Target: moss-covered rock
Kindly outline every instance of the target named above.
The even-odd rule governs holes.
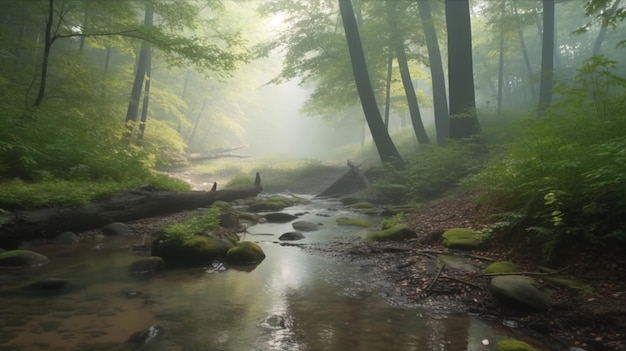
[[[361,202],[354,203],[348,206],[351,207],[349,208],[362,210],[369,209],[373,209],[374,207],[374,205],[369,202],[365,201],[359,201]]]
[[[506,261],[498,261],[492,263],[483,270],[483,273],[489,274],[492,273],[510,273],[518,271],[517,267],[514,263]]]
[[[372,224],[368,221],[364,219],[357,218],[353,218],[341,217],[343,218],[338,218],[336,221],[338,225],[351,226],[365,227],[367,228],[372,226]]]
[[[25,269],[36,268],[46,264],[50,261],[46,256],[36,252],[28,250],[13,250],[0,253],[0,269],[4,268],[13,270],[18,269]]]
[[[225,239],[217,239],[201,235],[197,235],[183,241],[177,240],[172,240],[165,237],[161,237],[154,240],[151,247],[152,256],[157,256],[162,258],[168,266],[181,267],[201,265],[209,263],[218,258],[225,256],[227,250],[233,245],[228,245],[229,240]]]
[[[274,213],[269,213],[264,215],[264,216],[267,221],[267,222],[274,223],[283,223],[290,222],[298,218],[297,216],[286,213],[278,212],[272,212]]]
[[[368,235],[365,239],[366,242],[371,242],[394,241],[401,241],[410,239],[417,238],[417,233],[406,225],[404,224],[399,224],[388,229],[374,232]]]
[[[444,246],[451,249],[468,250],[472,250],[480,248],[482,244],[481,234],[469,228],[454,228],[448,230],[443,233],[442,237]]]
[[[547,311],[551,306],[551,300],[549,295],[536,287],[537,283],[531,278],[526,276],[512,275],[505,275],[492,278],[489,289],[494,296],[502,303],[512,308],[520,310],[541,311]]]
[[[522,341],[513,339],[504,339],[506,340],[501,340],[496,343],[496,350],[499,351],[536,351],[536,349],[530,345]]]
[[[292,223],[292,226],[295,230],[300,231],[308,232],[315,231],[319,229],[319,224],[308,221],[297,221]]]
[[[226,259],[228,263],[235,264],[258,264],[266,257],[262,249],[258,244],[252,242],[246,241],[242,241],[244,242],[239,242],[236,246],[228,250],[226,255]]]

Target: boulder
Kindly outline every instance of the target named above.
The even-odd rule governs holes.
[[[201,235],[197,235],[183,241],[169,239],[165,236],[159,237],[152,242],[151,249],[151,255],[161,257],[168,266],[181,267],[196,266],[210,263],[217,258],[223,257],[226,253],[228,249],[227,242],[220,239],[216,239]]]
[[[305,237],[301,232],[295,231],[290,231],[292,232],[287,232],[281,235],[278,239],[284,241],[292,241],[304,239]]]
[[[130,234],[130,229],[125,223],[117,222],[116,222],[108,224],[101,229],[103,235],[107,236],[126,235]]]
[[[299,217],[290,214],[279,212],[275,212],[273,213],[268,213],[264,215],[264,216],[267,221],[267,222],[274,223],[283,223],[290,222],[298,218]]]
[[[129,267],[129,272],[135,274],[146,274],[155,273],[160,271],[164,269],[165,265],[165,261],[160,257],[152,256],[154,257],[147,257],[139,259],[131,263]]]
[[[50,261],[46,256],[36,252],[28,250],[13,250],[0,253],[0,270],[20,270],[24,269],[37,268],[46,264]]]
[[[505,261],[497,261],[492,263],[483,270],[483,273],[487,274],[492,273],[510,273],[518,271],[518,270],[515,264],[511,262]]]
[[[300,231],[306,231],[304,232],[311,231],[315,231],[319,229],[319,225],[315,223],[307,221],[297,221],[292,223],[292,226],[295,230]]]
[[[374,232],[368,235],[365,239],[366,242],[396,241],[400,241],[412,239],[417,237],[417,233],[406,225],[404,224],[400,224],[392,227],[388,229]]]
[[[245,242],[240,242],[234,247],[228,250],[226,257],[227,262],[233,264],[258,264],[266,257],[262,249],[258,244],[247,241],[243,241]]]
[[[536,288],[537,284],[535,280],[529,277],[516,275],[504,275],[502,276],[497,276],[491,279],[490,288],[491,293],[502,303],[510,307],[515,309],[537,311],[545,311],[549,309],[551,305],[551,301],[548,294]]]
[[[57,245],[74,245],[79,244],[80,240],[78,236],[72,232],[64,232],[54,238],[53,243]]]
[[[234,211],[230,210],[228,210],[221,213],[219,219],[219,223],[221,227],[228,228],[235,228],[239,227],[239,219],[237,215]]]
[[[468,228],[454,228],[448,230],[443,233],[442,237],[444,246],[451,249],[468,250],[472,250],[477,249],[481,247],[482,241],[480,238],[480,233]]]
[[[513,339],[506,339],[496,342],[496,351],[536,351],[536,349],[530,345],[522,341]]]

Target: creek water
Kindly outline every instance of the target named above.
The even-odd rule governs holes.
[[[201,350],[478,350],[492,350],[495,341],[505,338],[520,338],[542,349],[530,336],[495,321],[488,321],[469,315],[430,311],[406,304],[393,296],[393,287],[372,273],[372,267],[337,261],[309,253],[298,247],[280,245],[277,239],[282,233],[293,230],[290,224],[265,223],[249,227],[241,239],[258,242],[266,254],[266,259],[258,266],[230,267],[217,263],[209,267],[169,270],[149,278],[139,279],[128,274],[128,265],[138,257],[130,248],[146,239],[138,236],[92,238],[72,247],[45,245],[32,248],[50,257],[51,262],[26,280],[5,281],[0,292],[0,351],[39,350],[69,351],[110,350],[176,351]],[[309,204],[288,208],[285,212],[300,214],[300,219],[320,223],[320,230],[304,233],[306,238],[297,243],[318,243],[339,240],[358,240],[366,235],[369,229],[337,226],[337,217],[361,217],[374,223],[379,219],[345,210],[336,201],[314,200]],[[16,286],[47,277],[68,278],[69,283],[63,294],[44,296]]]

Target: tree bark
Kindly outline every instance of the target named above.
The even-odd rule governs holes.
[[[141,90],[143,85],[148,62],[148,58],[150,49],[149,43],[143,40],[137,63],[134,81],[128,106],[126,117],[126,122],[135,121],[138,119],[139,103],[141,95]],[[153,12],[150,6],[148,5],[145,11],[144,23],[150,26],[153,22]]]
[[[139,132],[137,137],[137,141],[140,145],[143,142],[147,120],[149,107],[150,98],[151,78],[152,73],[151,70],[151,51],[150,47],[147,51],[147,59],[145,76],[145,80],[143,100],[142,108],[141,113],[141,121],[139,127]]]
[[[54,0],[48,0],[48,16],[46,21],[46,25],[44,35],[44,49],[42,61],[41,66],[40,78],[40,82],[37,96],[32,106],[37,107],[41,106],[43,99],[45,95],[47,79],[47,75],[49,66],[49,58],[52,46],[54,39],[52,36],[52,25],[54,13]]]
[[[429,1],[417,1],[426,41],[429,59],[431,74],[431,81],[433,94],[434,116],[437,140],[437,145],[442,146],[446,146],[449,135],[449,117],[448,102],[445,83],[445,79],[442,62],[441,54],[438,42],[436,30],[432,17]]]
[[[391,94],[390,90],[391,86],[392,70],[393,59],[393,55],[389,54],[387,65],[387,71],[385,101],[385,106],[384,123],[388,131],[389,129],[390,104],[391,97],[390,94]]]
[[[597,37],[594,43],[594,46],[592,52],[592,56],[595,56],[599,54],[602,44],[604,40],[608,25],[608,21],[604,18],[603,17],[602,25],[599,32]],[[621,1],[622,0],[616,0],[612,6],[609,13],[615,13]]]
[[[448,69],[450,116],[450,139],[460,139],[470,137],[481,132],[477,117],[476,111],[473,70],[471,29],[469,6],[468,0],[446,0],[445,4],[448,41]]]
[[[533,74],[534,75],[530,61],[527,48],[525,42],[524,36],[518,15],[516,2],[513,2],[515,19],[516,19],[516,25],[517,33],[519,38],[525,66],[527,71],[528,77],[530,91],[533,98],[536,98],[535,84],[532,81]]]
[[[369,76],[352,4],[350,0],[339,0],[339,5],[352,65],[356,85],[361,104],[375,144],[382,162],[389,162],[396,161],[401,159],[400,155],[392,141],[385,126],[376,102]]]
[[[238,199],[257,196],[262,190],[260,175],[257,173],[255,184],[236,189],[226,189],[215,191],[184,191],[174,192],[142,188],[129,191],[115,197],[80,208],[49,208],[15,212],[9,221],[0,225],[0,247],[7,248],[13,246],[20,241],[52,237],[64,231],[84,231],[103,226],[113,222],[122,222],[163,215],[209,206],[216,201],[232,201]]]
[[[541,73],[539,102],[538,113],[541,116],[550,105],[552,100],[553,75],[554,65],[554,17],[555,11],[554,4],[554,0],[543,0],[543,19],[542,50]]]
[[[504,85],[504,28],[504,23],[506,11],[506,0],[501,0],[502,2],[501,8],[500,31],[499,55],[498,74],[498,86],[497,105],[496,112],[499,117],[502,112],[503,95]]]

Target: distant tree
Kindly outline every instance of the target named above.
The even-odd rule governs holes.
[[[554,0],[543,0],[542,43],[541,75],[538,114],[542,115],[545,110],[549,107],[552,101],[553,78],[554,70],[554,40],[555,24],[554,20],[555,16],[555,7]]]
[[[448,41],[448,71],[450,110],[450,139],[457,139],[466,138],[481,132],[476,113],[476,109],[474,85],[472,51],[472,38],[470,20],[469,4],[468,0],[445,0]]]
[[[383,162],[399,161],[401,158],[386,129],[378,108],[370,81],[362,45],[351,1],[349,0],[339,0],[339,6],[351,60],[354,77],[364,114],[370,129],[372,136],[380,157]]]

